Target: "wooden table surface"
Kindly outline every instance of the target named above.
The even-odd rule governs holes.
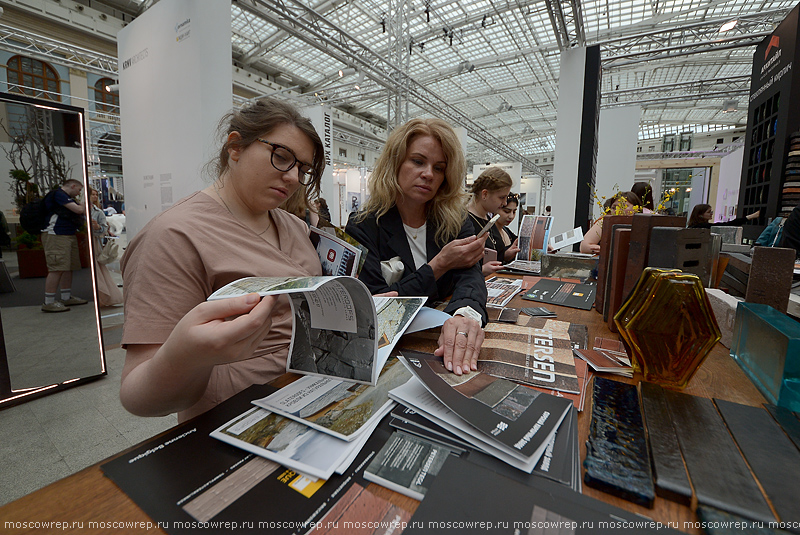
[[[165,533],[122,491],[109,479],[103,476],[98,463],[6,505],[0,508],[0,531],[7,534],[56,531],[42,528],[42,522],[65,522],[56,530],[62,533]],[[747,405],[759,405],[766,401],[729,355],[728,349],[717,343],[683,392],[698,396],[719,398]],[[682,532],[701,533],[683,527],[683,521],[697,521],[696,517],[690,508],[660,498],[656,499],[654,508],[649,509],[583,485],[583,493],[624,509],[641,514],[663,523],[678,521]],[[547,305],[558,313],[558,320],[588,325],[590,345],[596,336],[618,339],[618,335],[611,333],[597,312]],[[585,446],[591,415],[591,388],[590,384],[585,407],[578,417],[579,440],[581,459],[585,458]],[[405,509],[414,512],[419,502],[371,483],[368,489]],[[534,304],[516,297],[508,306],[515,307],[530,306]],[[629,379],[601,373],[618,381],[637,383],[640,377]],[[110,523],[90,526],[89,522],[117,523],[116,527]],[[284,377],[282,383],[290,381],[292,377]]]

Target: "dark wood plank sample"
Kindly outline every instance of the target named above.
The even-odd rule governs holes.
[[[800,452],[764,408],[738,404],[727,401],[715,399],[717,407],[746,460],[765,492],[782,522],[800,523],[800,484]]]
[[[647,507],[652,507],[655,496],[649,457],[636,386],[598,377],[594,378],[592,417],[586,446],[587,450],[584,466],[586,470],[584,480],[587,485]]]
[[[800,450],[800,419],[797,418],[795,413],[786,408],[770,404],[765,404],[765,406],[772,416],[795,445]]]
[[[671,391],[663,390],[669,408],[698,504],[707,505],[752,519],[767,522],[776,520],[711,399]]]
[[[664,396],[662,387],[653,383],[644,382],[640,383],[642,408],[647,431],[656,490],[656,494],[669,500],[687,505],[691,502],[692,490],[681,453],[677,437]]]

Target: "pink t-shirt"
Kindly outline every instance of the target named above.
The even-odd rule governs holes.
[[[315,250],[308,237],[308,226],[296,217],[280,209],[271,211],[280,239],[280,249],[276,248],[232,216],[224,207],[203,192],[197,192],[182,200],[150,221],[129,244],[121,263],[125,285],[125,321],[121,344],[164,344],[179,320],[196,305],[205,301],[209,295],[229,282],[249,276],[321,275],[321,265]],[[269,382],[284,373],[292,327],[292,316],[288,298],[282,295],[273,311],[273,324],[268,334],[250,359],[215,367],[204,395],[193,407],[179,413],[179,420],[183,421],[205,411],[251,385]]]

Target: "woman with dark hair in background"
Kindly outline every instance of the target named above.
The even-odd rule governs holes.
[[[642,208],[642,213],[653,213],[655,209],[654,204],[652,186],[647,182],[635,182],[630,190],[640,199]]]
[[[369,180],[370,197],[359,212],[351,214],[345,231],[369,250],[359,278],[374,294],[395,291],[401,296],[427,296],[431,302],[452,295],[445,311],[454,315],[443,324],[436,354],[443,357],[445,367],[458,375],[477,369],[477,358],[484,336],[482,326],[487,320],[486,309],[487,291],[480,267],[486,237],[476,239],[471,223],[465,220],[463,184],[466,165],[459,138],[451,126],[440,119],[414,119],[392,130]]]
[[[698,204],[693,209],[691,213],[687,224],[688,228],[710,228],[714,225],[723,226],[739,226],[750,220],[758,218],[760,214],[760,210],[746,216],[741,217],[725,222],[712,223],[713,215],[713,210],[710,204]]]
[[[212,185],[183,199],[152,219],[132,240],[121,262],[125,284],[125,320],[122,343],[127,350],[120,391],[121,402],[128,411],[141,416],[165,415],[177,411],[180,422],[205,411],[251,385],[265,383],[284,374],[293,322],[288,297],[251,294],[237,298],[205,301],[216,289],[245,276],[320,276],[321,264],[308,236],[309,228],[298,218],[278,208],[303,185],[308,196],[316,195],[325,165],[323,145],[312,123],[289,104],[275,99],[262,99],[227,115],[219,125],[223,141],[218,157],[207,167],[215,172]]]
[[[619,192],[606,201],[607,209],[584,236],[580,244],[580,252],[596,254],[600,252],[600,243],[602,235],[603,225],[603,216],[608,215],[632,215],[641,209],[641,202],[638,196],[631,192]]]
[[[500,235],[506,249],[504,257],[504,264],[513,261],[520,250],[517,240],[517,235],[508,228],[516,219],[519,200],[519,194],[513,193],[509,193],[506,199],[506,203],[499,211],[500,217],[495,225]]]

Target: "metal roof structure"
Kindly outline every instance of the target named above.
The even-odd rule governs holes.
[[[785,0],[232,0],[231,9],[233,63],[239,67],[265,76],[286,88],[279,93],[307,103],[323,103],[387,129],[411,117],[438,116],[466,129],[470,137],[468,154],[471,162],[518,160],[528,172],[540,173],[531,157],[555,150],[560,54],[567,47],[600,46],[602,66],[601,107],[641,105],[640,139],[661,137],[666,134],[730,129],[745,126],[753,54],[757,44],[774,30],[796,4]],[[154,0],[80,0],[136,16],[154,4]],[[106,70],[104,58],[83,59],[89,69]],[[80,58],[83,51],[73,49],[71,58]],[[44,46],[30,41],[28,48]]]
[[[796,3],[778,0],[444,0],[322,0],[236,0],[232,3],[233,55],[236,64],[276,76],[310,102],[324,102],[390,127],[410,117],[437,115],[466,128],[472,139],[471,156],[486,153],[486,159],[520,159],[531,170],[530,156],[554,150],[557,110],[560,54],[563,49],[578,46],[600,46],[602,62],[601,107],[636,105],[642,106],[641,139],[671,133],[728,129],[745,125],[753,53],[757,44],[783,20]]]

